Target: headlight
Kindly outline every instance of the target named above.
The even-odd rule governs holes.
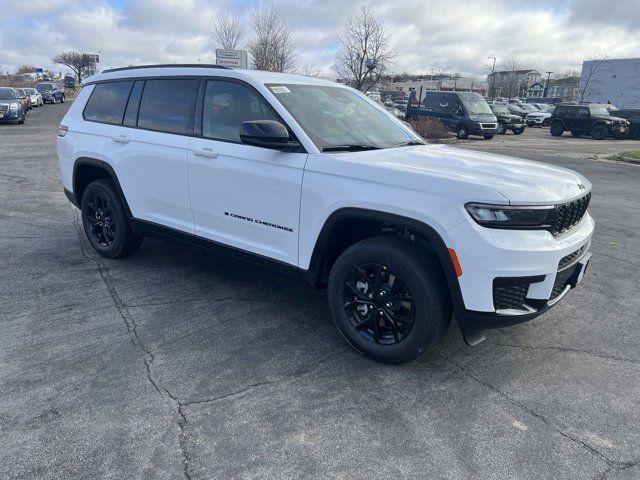
[[[550,213],[554,211],[555,206],[516,206],[494,205],[474,203],[469,203],[464,206],[468,212],[477,223],[488,228],[525,229],[540,229],[547,228],[551,225]]]
[[[19,104],[17,103],[11,103],[9,109],[12,111],[17,111],[19,107]]]

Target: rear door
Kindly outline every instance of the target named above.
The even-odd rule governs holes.
[[[130,82],[130,92],[126,102],[127,107],[120,125],[112,127],[106,137],[105,151],[113,166],[134,217],[189,233],[195,232],[189,201],[187,170],[187,152],[190,136],[193,132],[193,119],[199,79],[195,78],[172,77],[168,78],[152,78]],[[104,101],[110,101],[108,95]]]
[[[299,212],[303,170],[307,154],[281,151],[242,144],[239,137],[241,122],[253,120],[271,120],[282,121],[261,94],[245,83],[228,79],[208,79],[203,86],[196,124],[200,134],[191,139],[188,157],[189,163],[188,171],[191,205],[195,222],[196,235],[297,266]]]
[[[575,109],[571,109],[574,116],[572,120],[574,127],[571,129],[582,133],[590,133],[591,129],[591,119],[589,109],[588,107],[580,107]]]

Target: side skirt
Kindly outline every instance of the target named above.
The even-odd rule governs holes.
[[[134,218],[129,219],[132,230],[138,235],[156,238],[162,240],[180,244],[185,244],[202,248],[215,253],[224,255],[235,259],[268,268],[287,275],[310,282],[311,275],[307,271],[281,261],[250,252],[178,230],[148,221]]]

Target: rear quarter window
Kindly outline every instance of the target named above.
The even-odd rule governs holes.
[[[119,81],[100,84],[96,84],[85,107],[83,115],[85,120],[117,125],[121,125],[132,85],[133,81]]]

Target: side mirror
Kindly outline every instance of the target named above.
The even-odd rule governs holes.
[[[299,143],[289,139],[289,134],[285,126],[276,121],[270,120],[255,120],[251,121],[246,121],[242,122],[240,132],[240,139],[243,144],[266,148],[288,151],[293,151],[299,147]]]

